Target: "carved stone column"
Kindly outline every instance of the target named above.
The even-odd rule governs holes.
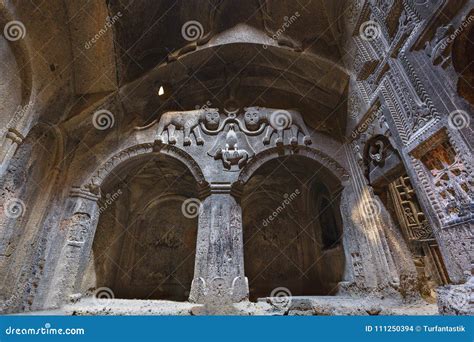
[[[76,292],[81,280],[78,276],[82,274],[86,266],[91,250],[93,240],[99,217],[99,208],[97,203],[99,196],[84,189],[74,188],[67,200],[64,219],[61,221],[59,230],[58,247],[62,243],[57,260],[57,264],[54,273],[47,302],[47,307],[57,307],[66,301],[68,297]]]
[[[346,152],[350,167],[352,177],[343,190],[341,202],[341,209],[344,225],[344,243],[347,262],[345,273],[345,281],[341,285],[342,292],[355,290],[370,291],[377,288],[381,291],[397,287],[400,281],[387,240],[383,227],[386,223],[382,218],[383,211],[382,204],[370,189],[350,147],[346,146]]]
[[[209,304],[217,302],[223,303],[228,302],[237,302],[247,299],[249,294],[248,281],[244,273],[242,218],[242,210],[237,200],[230,192],[230,184],[211,184],[211,193],[202,203],[199,219],[194,279],[191,286],[190,301]]]

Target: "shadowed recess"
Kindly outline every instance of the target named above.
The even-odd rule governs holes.
[[[342,233],[338,194],[332,178],[318,163],[307,158],[291,156],[272,160],[262,165],[245,186],[243,197],[243,213],[245,270],[249,283],[251,300],[272,295],[273,290],[280,287],[286,287],[293,296],[304,295],[333,295],[337,290],[337,284],[342,278],[344,266],[344,258],[341,237]]]

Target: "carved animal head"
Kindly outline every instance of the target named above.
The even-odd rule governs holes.
[[[262,116],[258,108],[259,107],[246,107],[245,110],[244,118],[245,126],[250,130],[255,130],[259,128],[259,125],[261,121]]]
[[[204,114],[204,122],[207,128],[210,129],[217,129],[219,125],[220,121],[220,115],[217,109],[211,108],[206,109],[206,110]]]
[[[384,145],[382,141],[380,140],[376,140],[369,148],[369,155],[372,160],[376,163],[378,163],[382,161],[384,152]]]
[[[226,148],[229,149],[233,150],[237,148],[237,136],[234,130],[234,124],[230,124],[230,128],[226,136]]]

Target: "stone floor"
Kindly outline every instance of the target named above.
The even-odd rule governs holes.
[[[30,314],[49,315],[437,315],[438,311],[436,304],[430,304],[423,301],[407,304],[386,300],[371,300],[346,297],[293,297],[291,303],[281,303],[271,298],[262,298],[257,302],[245,302],[229,305],[207,306],[186,302],[177,302],[161,300],[100,299],[86,298],[57,310],[36,312]]]

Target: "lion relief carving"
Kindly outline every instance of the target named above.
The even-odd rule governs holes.
[[[201,135],[200,124],[204,124],[207,129],[215,129],[219,126],[220,120],[220,115],[217,109],[213,108],[207,108],[205,109],[199,109],[187,111],[172,111],[164,113],[161,117],[159,121],[156,140],[161,143],[163,142],[163,134],[166,129],[168,132],[168,140],[169,144],[176,144],[175,130],[183,131],[184,135],[183,141],[183,145],[190,145],[191,141],[190,136],[192,132],[195,136],[198,145],[204,144],[204,140]]]
[[[262,123],[268,125],[262,142],[266,145],[270,144],[271,135],[276,132],[277,136],[275,143],[279,146],[283,145],[284,133],[285,130],[290,130],[291,135],[289,141],[291,145],[298,145],[298,133],[302,132],[304,135],[303,141],[305,145],[309,145],[312,143],[309,130],[308,130],[300,113],[295,110],[286,110],[258,107],[247,107],[245,109],[244,120],[246,128],[252,131],[257,130]]]

